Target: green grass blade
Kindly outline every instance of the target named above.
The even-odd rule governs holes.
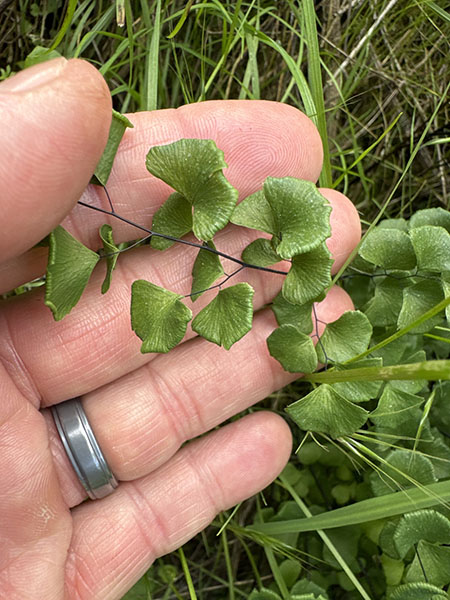
[[[197,600],[197,596],[194,587],[192,579],[187,562],[187,561],[183,550],[181,546],[178,551],[179,556],[189,593],[190,600]]]
[[[370,597],[361,585],[358,579],[347,564],[344,558],[329,537],[319,528],[317,528],[317,532],[327,547],[360,594],[364,600],[371,600]],[[279,478],[283,485],[289,492],[296,503],[305,515],[309,521],[312,518],[314,518],[308,508],[289,483],[282,473]]]
[[[384,214],[395,195],[398,189],[409,172],[412,164],[423,145],[433,123],[442,105],[448,97],[448,92],[450,88],[450,83],[448,83],[431,116],[423,130],[421,135],[417,143],[414,147],[402,173],[393,187],[388,197],[381,208],[378,214],[375,218],[366,232],[363,238],[354,250],[350,254],[344,264],[339,270],[334,277],[330,288],[334,285],[351,262],[356,255],[363,240],[377,224]]]
[[[289,69],[296,84],[302,100],[304,110],[309,117],[317,124],[316,109],[312,95],[305,77],[302,72],[300,67],[297,63],[286,51],[281,45],[262,32],[258,31],[254,29],[255,33],[260,40],[265,44],[278,52],[283,59]]]
[[[383,340],[374,346],[370,347],[365,351],[349,360],[347,364],[363,359],[371,353],[380,349],[399,338],[408,333],[417,326],[423,323],[445,309],[450,303],[450,296],[443,300],[410,324],[399,330],[387,338]]]
[[[178,22],[173,30],[167,37],[167,39],[171,39],[174,38],[181,29],[183,26],[188,16],[192,6],[194,2],[194,0],[188,0],[181,16]]]
[[[304,532],[354,525],[399,515],[408,512],[439,505],[450,502],[450,480],[425,485],[421,488],[416,488],[372,498],[304,519],[295,519],[286,521],[260,524],[254,525],[250,528],[267,535],[275,535],[294,532]]]
[[[331,383],[355,381],[374,381],[381,380],[385,381],[394,380],[424,380],[433,381],[450,379],[450,360],[436,360],[417,363],[413,363],[381,367],[367,367],[359,368],[343,371],[338,371],[331,369],[326,371],[305,376],[304,380],[317,383]]]
[[[321,186],[327,187],[331,187],[332,183],[331,165],[326,121],[321,70],[321,64],[316,23],[316,16],[314,0],[303,0],[302,4],[304,15],[303,23],[304,23],[308,55],[308,79],[311,92],[314,102],[316,110],[316,123],[322,140],[323,152],[324,157],[322,170],[319,181]]]
[[[73,18],[77,4],[77,0],[69,0],[67,9],[61,28],[58,33],[54,41],[48,50],[49,52],[55,49],[61,42],[69,28]]]
[[[141,104],[141,109],[147,111],[156,110],[158,105],[158,86],[160,39],[161,19],[161,0],[157,0],[155,7],[155,14],[152,34],[148,39],[147,53],[146,60],[144,77],[143,94]],[[150,18],[147,5],[144,9],[145,0],[142,3],[144,21],[149,29],[151,29]]]

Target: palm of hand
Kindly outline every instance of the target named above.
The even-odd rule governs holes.
[[[183,443],[211,429],[294,379],[269,356],[265,342],[275,323],[267,310],[256,314],[253,330],[228,352],[191,335],[169,355],[142,355],[129,323],[130,286],[133,279],[144,278],[177,292],[185,289],[193,258],[184,248],[175,247],[164,253],[154,253],[149,263],[147,248],[123,257],[111,291],[103,299],[98,292],[103,275],[99,269],[77,308],[64,321],[55,323],[42,301],[41,290],[5,302],[0,313],[0,386],[2,402],[0,408],[0,545],[0,596],[10,599],[119,599],[156,557],[173,550],[207,525],[217,513],[264,488],[282,469],[292,451],[289,429],[281,418],[263,411],[248,416],[179,449]],[[0,87],[0,111],[7,138],[2,150],[0,188],[2,223],[0,279],[3,292],[42,274],[46,250],[38,247],[23,254],[66,217],[64,224],[80,241],[98,247],[97,228],[103,221],[79,206],[68,214],[82,194],[85,201],[100,204],[104,200],[90,187],[83,193],[106,142],[110,116],[110,96],[100,76],[86,62],[61,61],[55,78],[41,85],[36,69],[24,74],[35,86],[28,92],[20,81],[15,92],[3,83]],[[295,109],[271,102],[207,102],[178,109],[133,115],[134,130],[128,132],[119,152],[109,189],[121,214],[146,224],[170,190],[145,172],[144,157],[149,147],[184,137],[212,138],[224,152],[229,166],[227,176],[243,197],[259,188],[265,177],[290,175],[316,181],[321,165],[320,139],[311,122]],[[99,501],[82,503],[86,495],[68,462],[47,407],[82,394],[84,408],[110,466],[121,483],[115,493]],[[332,222],[333,236],[328,242],[338,269],[359,239],[359,222],[352,204],[337,191],[321,190],[333,205]],[[255,287],[255,307],[263,307],[281,286],[278,277],[245,272],[246,279]],[[341,289],[334,289],[318,307],[320,320],[333,321],[352,304]],[[236,256],[254,238],[252,233],[238,239],[231,226],[217,237],[222,249]],[[133,238],[134,230],[114,224],[116,241]]]

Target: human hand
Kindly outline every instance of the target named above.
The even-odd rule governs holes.
[[[276,324],[269,310],[255,314],[253,329],[228,352],[190,334],[183,343],[167,355],[141,355],[139,339],[131,332],[129,313],[131,281],[142,277],[177,292],[185,292],[193,257],[184,247],[175,246],[162,254],[144,247],[122,256],[109,293],[102,298],[99,291],[104,272],[98,267],[78,306],[62,322],[54,322],[39,290],[2,302],[0,316],[0,597],[10,600],[100,600],[120,598],[157,557],[178,547],[206,526],[219,513],[266,487],[283,468],[291,452],[290,430],[281,418],[269,412],[255,412],[179,449],[183,443],[211,429],[295,379],[269,356],[265,340]],[[106,219],[75,203],[79,199],[108,209],[102,190],[87,185],[107,140],[111,112],[110,95],[100,75],[87,62],[57,60],[28,70],[0,84],[0,111],[3,139],[0,149],[0,208],[2,231],[0,242],[0,291],[6,291],[45,272],[46,248],[30,248],[60,222],[80,240],[94,249],[99,246],[98,228]],[[225,153],[227,177],[243,197],[257,190],[267,176],[294,176],[316,181],[321,167],[321,141],[312,123],[294,108],[276,103],[249,101],[199,103],[178,109],[130,115],[135,128],[126,132],[107,187],[118,213],[140,223],[150,224],[152,214],[168,195],[168,188],[145,170],[145,155],[149,147],[184,137],[212,138]],[[105,457],[121,484],[105,499],[82,503],[86,496],[64,452],[48,407],[76,396],[82,396],[84,408]],[[331,218],[333,234],[328,243],[338,269],[360,238],[359,220],[352,204],[339,191],[321,190],[333,207]],[[261,309],[282,285],[277,275],[244,273],[255,289],[254,306]],[[353,305],[341,288],[334,288],[316,310],[321,321],[333,321]],[[217,245],[237,257],[255,234],[229,227],[217,236]],[[136,237],[131,227],[112,222],[116,242]],[[192,308],[198,312],[201,299]]]

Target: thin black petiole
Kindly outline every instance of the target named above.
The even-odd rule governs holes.
[[[226,277],[220,282],[202,290],[195,291],[185,295],[182,297],[187,298],[197,296],[205,292],[218,288],[220,289],[225,283],[235,275],[237,274],[245,268],[244,266],[241,266],[233,272],[229,274],[226,274]]]
[[[325,360],[324,366],[324,370],[327,370],[329,362],[329,358],[327,354],[320,336],[319,335],[318,328],[318,324],[319,322],[323,323],[325,322],[319,320],[317,314],[315,305],[314,302],[312,306],[314,317],[315,324],[315,328],[316,334],[315,332],[314,336],[317,336],[317,342],[324,354]]]
[[[111,214],[116,214],[115,210],[113,206],[112,201],[106,187],[104,185],[103,188],[107,197],[111,210]]]
[[[155,232],[124,217],[117,213],[106,210],[102,208],[90,205],[80,200],[79,200],[77,204],[113,217],[139,229],[145,232],[151,236],[159,237],[171,241],[211,252],[217,255],[227,259],[240,265],[244,268],[249,268],[266,272],[283,275],[287,275],[288,272],[261,266],[251,264],[226,254],[218,250],[202,244],[185,240],[161,233]]]

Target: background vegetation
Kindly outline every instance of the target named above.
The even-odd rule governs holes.
[[[449,80],[449,4],[444,0],[332,0],[314,3],[310,0],[208,0],[103,1],[49,0],[40,2],[0,0],[0,79],[40,59],[48,48],[67,57],[83,57],[98,67],[109,84],[116,109],[122,112],[163,108],[210,99],[247,98],[275,100],[295,105],[316,120],[324,142],[325,161],[320,183],[343,190],[354,201],[366,229],[376,218],[409,218],[422,208],[437,207],[448,209],[450,116],[450,103],[445,101]],[[125,599],[164,598],[235,599],[292,598],[317,599],[390,598],[446,598],[450,576],[450,557],[440,550],[431,559],[416,538],[402,557],[392,545],[395,531],[406,509],[399,500],[367,505],[351,504],[394,490],[377,488],[373,473],[383,462],[363,451],[359,457],[328,440],[308,438],[294,426],[296,444],[304,443],[279,480],[258,496],[247,501],[232,512],[219,516],[213,525],[178,552],[158,560]],[[416,485],[414,492],[429,491],[420,498],[440,498],[431,512],[420,514],[420,522],[430,518],[428,529],[445,527],[436,515],[448,516],[449,487],[431,488],[432,482],[446,483],[450,477],[450,412],[445,403],[448,387],[423,383],[402,391],[419,395],[423,401],[409,441],[394,430],[383,438],[386,448],[359,441],[384,461],[394,445],[415,450],[422,431],[429,431],[431,443],[426,450],[434,471],[430,479],[413,470],[400,486]],[[448,358],[447,325],[444,321],[437,329],[401,342],[400,350],[391,344],[391,361],[411,362],[406,355],[420,350],[429,358]],[[254,522],[281,522],[304,517],[308,511],[336,518],[329,533],[288,531],[273,525],[270,535],[249,529]],[[284,414],[284,407],[310,391],[310,384],[300,381],[267,399],[261,406]],[[354,297],[357,307],[364,307],[371,290],[349,270],[342,281]],[[348,517],[330,512],[347,504],[358,508]],[[424,582],[425,586],[405,589],[405,581]],[[391,478],[400,479],[399,473],[390,471]]]

